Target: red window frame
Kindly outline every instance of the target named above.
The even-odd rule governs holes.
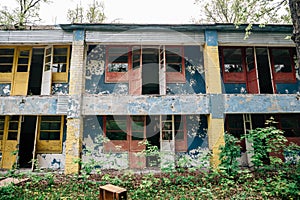
[[[245,48],[239,47],[219,47],[219,49],[221,57],[221,63],[223,79],[224,83],[246,83],[247,79],[245,57]],[[224,59],[224,49],[240,49],[242,58],[241,57],[242,63],[242,72],[225,72]]]
[[[131,46],[123,45],[114,45],[112,46],[106,46],[106,52],[105,69],[105,82],[108,83],[109,83],[128,82],[129,78],[129,75],[128,75],[132,65],[131,64]],[[109,60],[109,49],[111,49],[112,48],[127,48],[128,50],[128,68],[126,72],[109,72],[109,68],[108,67],[110,63]]]
[[[186,115],[180,115],[181,119],[180,123],[184,124],[178,128],[183,128],[179,130],[176,130],[176,124],[175,126],[176,120],[176,116],[175,118],[176,114],[174,117],[174,124],[175,128],[174,126],[175,132],[175,151],[178,152],[186,152],[187,150],[187,128],[186,119]],[[176,136],[176,131],[178,131],[182,132],[183,136],[183,138],[181,139],[177,139]]]
[[[126,127],[127,135],[126,140],[110,140],[106,142],[105,141],[103,145],[104,147],[104,151],[107,152],[121,152],[128,151],[129,149],[129,141],[128,126],[129,122],[128,121],[128,117],[126,116],[125,115],[126,119]],[[103,119],[103,132],[105,139],[107,136],[107,129],[106,124],[107,120],[107,116],[104,116]]]
[[[294,62],[293,57],[296,53],[294,49],[290,47],[271,47],[273,48],[269,48],[269,52],[271,60],[272,74],[275,83],[295,83],[296,81],[295,63]],[[274,50],[275,49],[284,49],[289,51],[289,57],[291,65],[291,72],[276,72],[275,69],[274,58],[272,50]]]
[[[179,55],[181,58],[181,72],[170,72],[166,71],[166,82],[169,83],[184,83],[186,82],[185,69],[185,65],[184,50],[184,46],[165,46],[167,52],[168,47],[169,49],[174,48],[179,48]],[[166,69],[168,63],[167,54],[166,56]],[[170,64],[172,64],[171,62]]]

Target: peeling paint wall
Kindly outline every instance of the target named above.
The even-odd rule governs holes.
[[[127,95],[128,93],[128,83],[105,83],[105,68],[106,50],[106,46],[102,45],[90,45],[87,54],[86,69],[86,73],[85,80],[86,78],[85,92],[89,94],[122,94]]]
[[[82,158],[84,163],[94,163],[96,169],[98,168],[123,169],[129,167],[128,159],[128,153],[127,151],[115,153],[116,152],[106,152],[104,149],[104,142],[108,142],[103,136],[103,116],[85,116],[84,119],[83,147]],[[184,157],[188,157],[196,162],[200,155],[204,155],[208,149],[207,126],[207,120],[205,115],[191,115],[186,117],[187,139],[187,152],[177,152],[177,158],[178,160]]]
[[[52,84],[52,94],[55,95],[68,95],[69,91],[69,84],[67,83],[56,83]]]
[[[9,83],[3,83],[5,84],[0,84],[0,96],[10,96],[11,88],[11,84]]]
[[[247,93],[246,84],[247,83],[225,83],[222,88],[223,92],[223,93],[228,94],[245,94]]]

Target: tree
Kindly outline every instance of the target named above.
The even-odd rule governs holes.
[[[195,0],[196,3],[200,5],[201,11],[204,15],[201,19],[202,22],[227,23],[232,23],[237,25],[241,24],[250,23],[248,24],[259,23],[263,24],[272,23],[291,23],[289,11],[288,6],[288,2],[285,0],[213,0],[209,2],[199,0]]]
[[[104,21],[105,20],[104,7],[104,3],[97,0],[94,0],[92,4],[89,4],[87,9],[85,13],[84,14],[84,9],[82,5],[81,4],[79,5],[74,9],[73,10],[71,9],[68,10],[67,18],[69,22],[74,23],[81,23],[85,22],[90,23],[100,23]]]
[[[15,0],[18,5],[17,7],[11,10],[10,10],[5,6],[3,6],[0,12],[0,23],[8,27],[13,26],[18,28],[21,29],[25,28],[25,26],[29,25],[33,25],[37,22],[41,21],[40,17],[39,16],[40,4],[43,3],[50,3],[50,0]]]

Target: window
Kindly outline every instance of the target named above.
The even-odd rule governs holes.
[[[108,138],[110,141],[104,143],[104,150],[107,151],[121,151],[128,150],[128,146],[127,129],[127,116],[107,116],[103,118],[104,120],[104,136]]]
[[[246,74],[243,62],[244,49],[240,48],[236,48],[230,47],[232,48],[228,48],[222,47],[224,48],[220,48],[221,66],[222,64],[223,76],[224,82],[231,83],[247,82],[246,81]]]
[[[184,55],[183,47],[166,46],[165,54],[166,60],[166,78],[167,83],[180,83],[185,82],[185,72]]]
[[[64,117],[62,116],[40,116],[39,119],[38,139],[37,140],[37,152],[40,153],[61,153],[62,149],[62,139],[64,124]]]
[[[175,150],[178,152],[186,152],[187,148],[187,135],[186,120],[186,116],[180,115],[176,115],[174,116],[174,120],[175,138]]]
[[[0,48],[0,83],[8,83],[12,81],[12,73],[13,69],[14,57],[15,49],[13,48]]]
[[[3,138],[4,133],[5,121],[5,116],[0,116],[0,140],[4,139]]]
[[[226,118],[226,131],[230,134],[239,139],[240,139],[240,141],[239,143],[241,147],[241,151],[244,152],[246,152],[246,146],[245,139],[242,139],[241,141],[241,136],[245,135],[244,134],[244,126],[243,115],[235,114],[231,114],[233,115],[227,115]]]
[[[16,140],[18,139],[19,123],[20,117],[18,116],[9,116],[8,129],[7,141],[8,140]]]
[[[12,71],[13,66],[14,52],[14,48],[9,48],[5,49],[0,49],[0,73],[11,73]]]
[[[295,50],[290,48],[271,48],[270,50],[272,67],[273,71],[274,80],[277,82],[283,82],[281,83],[292,82],[296,82],[296,79],[294,67],[294,62],[293,58],[295,57]]]
[[[108,46],[106,52],[106,72],[105,81],[108,82],[124,82],[128,81],[128,75],[127,73],[129,69],[129,61],[130,51],[129,47],[125,46]]]
[[[132,140],[143,140],[145,136],[144,137],[145,129],[145,117],[143,116],[132,116],[131,125],[131,134]]]
[[[166,119],[162,119],[162,140],[173,140],[173,133],[172,135],[173,129],[173,121],[174,123],[172,115],[168,115],[167,114]]]
[[[300,120],[299,115],[293,114],[289,114],[287,115],[280,115],[280,121],[281,129],[284,131],[284,135],[287,137],[300,137]]]
[[[52,71],[52,80],[54,83],[67,82],[68,82],[68,74],[70,55],[70,46],[54,46],[53,48],[53,52]]]

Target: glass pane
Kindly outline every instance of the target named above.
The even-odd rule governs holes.
[[[139,132],[133,131],[132,134],[132,140],[143,140],[144,138],[144,132]]]
[[[107,131],[106,133],[106,137],[111,140],[127,140],[127,133],[123,132],[113,132]]]
[[[18,64],[28,64],[29,59],[27,58],[19,58],[18,60]]]
[[[280,72],[284,72],[284,73],[288,72],[292,72],[291,56],[290,55],[289,49],[272,49],[272,53],[274,64],[274,69],[276,73]]]
[[[0,55],[9,55],[13,56],[14,54],[14,49],[13,48],[11,49],[0,49]]]
[[[227,49],[223,49],[224,63],[224,68],[225,72],[229,73],[232,72],[241,72],[243,71],[242,64],[242,56],[241,49],[235,49],[225,48]]]
[[[172,130],[172,122],[163,122],[163,125],[162,130]]]
[[[27,72],[28,70],[28,65],[18,65],[17,72]]]
[[[66,72],[66,64],[53,64],[52,68],[52,72]]]
[[[162,137],[163,140],[172,140],[172,131],[163,131],[162,134],[163,134]]]
[[[3,73],[8,73],[12,72],[12,65],[0,65],[0,72]]]
[[[68,48],[60,48],[54,47],[54,55],[66,55],[67,57]]]
[[[127,72],[128,70],[128,63],[111,63],[109,64],[108,65],[108,71],[111,72]]]
[[[67,57],[65,56],[54,56],[53,59],[53,63],[67,63]]]
[[[13,63],[13,57],[0,57],[0,63]]]
[[[41,119],[43,121],[61,121],[61,117],[59,116],[42,116]]]
[[[51,53],[52,48],[51,50],[51,48],[47,48],[46,51],[46,55],[50,55]]]
[[[18,130],[18,124],[20,123],[16,122],[9,122],[9,130]]]
[[[20,56],[30,57],[29,56],[30,51],[28,50],[21,50],[20,53],[19,57]]]
[[[181,63],[179,64],[167,64],[166,69],[167,72],[182,72],[182,64]]]
[[[48,132],[40,132],[40,140],[48,140],[49,136],[50,133]]]
[[[60,122],[41,122],[41,130],[60,130],[61,124]]]
[[[50,132],[49,135],[49,140],[60,140],[60,132]]]
[[[4,129],[4,122],[0,122],[0,131],[3,131]]]
[[[9,131],[8,134],[7,140],[17,140],[17,136],[18,132],[13,132]]]
[[[248,70],[249,71],[250,71],[255,68],[254,61],[254,53],[253,48],[246,48],[246,63]]]
[[[45,63],[51,62],[51,56],[47,56],[45,59]]]

